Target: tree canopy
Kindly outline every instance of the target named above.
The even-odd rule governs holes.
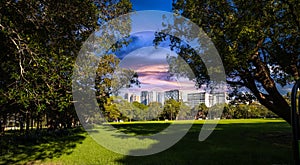
[[[278,90],[277,84],[284,85],[292,83],[299,78],[299,72],[297,68],[298,57],[300,52],[299,44],[300,38],[299,30],[300,26],[300,13],[298,9],[300,6],[300,2],[295,0],[278,0],[254,1],[232,0],[206,0],[202,1],[188,0],[173,0],[173,11],[191,20],[204,30],[211,39],[218,51],[222,59],[227,77],[227,83],[234,88],[240,88],[245,87],[252,92],[259,102],[290,123],[290,106]],[[193,52],[189,47],[182,44],[177,44],[182,41],[170,36],[171,40],[170,47],[176,47],[180,56],[189,63],[194,72],[199,86],[206,82],[209,77],[205,76],[206,72],[204,68],[201,60],[193,60]],[[167,36],[162,33],[156,33],[156,38],[163,38]],[[187,29],[183,26],[184,31],[189,31],[193,29]],[[156,39],[156,41],[161,41],[161,39]]]
[[[44,125],[55,128],[60,124],[66,127],[70,127],[72,123],[76,123],[77,118],[73,107],[71,78],[75,60],[78,52],[81,48],[82,44],[95,29],[104,22],[125,13],[131,12],[131,3],[127,0],[120,0],[116,1],[108,0],[68,0],[63,2],[42,0],[21,0],[17,1],[5,0],[0,2],[0,14],[1,18],[0,23],[0,57],[1,63],[0,70],[1,74],[0,79],[0,119],[6,123],[7,115],[14,114],[16,120],[22,125],[26,121],[26,129],[34,125],[38,128]]]

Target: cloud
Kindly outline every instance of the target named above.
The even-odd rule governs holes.
[[[124,60],[128,60],[131,62],[126,62],[122,63],[121,61],[121,66],[125,67],[124,66],[124,64],[128,64],[127,68],[133,69],[134,71],[138,73],[140,82],[141,82],[141,87],[139,90],[137,89],[133,89],[138,91],[146,90],[150,90],[154,88],[163,91],[175,89],[186,90],[195,90],[195,82],[183,78],[175,79],[170,79],[170,75],[168,72],[168,67],[169,67],[166,61],[164,62],[161,61],[161,59],[158,63],[156,58],[146,58],[146,63],[142,64],[141,61],[138,60],[132,61],[136,58],[130,59],[132,58],[124,58]],[[138,61],[139,62],[135,65],[134,65],[136,61]]]
[[[131,34],[130,38],[129,36],[130,42],[128,45],[124,45],[121,49],[116,52],[115,51],[116,56],[122,59],[129,54],[141,48],[150,47],[154,47],[154,45],[153,41],[155,38],[154,31],[145,31],[147,32],[143,32],[132,34]],[[169,48],[169,44],[168,42],[164,42],[159,45],[159,47],[167,48],[165,49]],[[151,51],[155,51],[157,50],[153,50]],[[146,53],[149,54],[151,53]],[[137,51],[136,53],[138,53]]]
[[[150,90],[163,91],[175,89],[186,90],[195,90],[195,82],[189,80],[185,78],[170,78],[168,71],[169,66],[167,62],[167,56],[173,56],[177,57],[177,54],[168,48],[168,43],[165,43],[159,47],[154,47],[152,42],[154,38],[154,32],[144,32],[132,35],[132,42],[127,46],[123,48],[117,53],[120,60],[121,58],[120,67],[129,69],[133,70],[138,73],[141,84],[141,88],[135,87],[125,90],[130,90],[130,92],[139,92],[143,90]]]
[[[156,65],[167,64],[167,57],[168,55],[173,56],[177,56],[177,54],[166,48],[150,46],[145,46],[138,49],[136,49],[125,55],[124,56],[121,60],[120,66],[124,68],[136,69],[139,68],[146,66]]]
[[[140,48],[144,47],[153,46],[154,34],[153,32],[142,32],[144,33],[139,33],[133,34],[129,37],[130,41],[129,45],[124,45],[121,49],[114,53],[121,59],[122,59],[128,54]]]

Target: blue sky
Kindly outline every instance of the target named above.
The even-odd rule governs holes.
[[[194,88],[192,83],[189,81],[181,82],[179,86],[173,83],[177,82],[171,82],[164,80],[163,76],[167,76],[167,62],[162,58],[165,58],[167,51],[163,49],[154,50],[150,47],[153,46],[154,32],[143,32],[131,35],[132,42],[126,47],[125,47],[116,53],[118,57],[122,59],[128,55],[127,59],[125,58],[123,62],[123,67],[131,68],[140,73],[140,78],[142,82],[144,89],[140,90],[146,90],[156,85],[161,89],[169,89],[181,87],[188,89]],[[172,12],[172,0],[131,0],[133,6],[133,10],[137,11],[146,10],[160,10],[170,12]],[[277,86],[280,92],[280,93],[284,94],[291,90],[291,85],[282,88],[278,84]],[[137,58],[132,64],[132,57],[138,56],[143,58]],[[168,49],[167,43],[164,43],[164,45],[159,45],[162,47]],[[158,73],[157,68],[165,68]],[[137,65],[138,62],[141,65]],[[135,68],[132,68],[134,64]],[[142,49],[147,47],[147,49]]]
[[[176,57],[178,55],[169,49],[169,42],[164,42],[157,47],[154,47],[153,41],[154,37],[154,32],[145,31],[147,32],[136,33],[130,36],[131,40],[130,44],[120,49],[116,54],[121,60],[120,67],[129,69],[133,70],[137,72],[139,76],[139,80],[141,81],[141,88],[135,88],[135,87],[128,89],[124,91],[136,92],[137,94],[141,91],[146,90],[151,90],[155,89],[161,91],[163,91],[175,89],[179,89],[185,91],[189,91],[196,90],[195,83],[185,78],[175,79],[173,78],[169,79],[167,56],[172,56]]]
[[[137,11],[144,10],[159,10],[171,12],[172,10],[172,1],[170,0],[131,0],[133,7],[133,9]]]
[[[123,68],[129,68],[138,72],[141,83],[141,89],[133,88],[126,90],[138,92],[142,90],[150,90],[154,89],[162,91],[174,89],[189,90],[195,90],[195,83],[186,79],[176,80],[167,80],[168,72],[168,65],[166,59],[167,55],[177,56],[174,52],[169,51],[169,43],[165,42],[159,45],[159,48],[157,49],[153,47],[154,31],[144,31],[146,32],[137,33],[130,35],[131,43],[116,53],[117,56],[122,59],[120,66]],[[172,0],[131,0],[133,6],[133,10],[137,11],[148,10],[159,10],[163,11],[172,12]]]

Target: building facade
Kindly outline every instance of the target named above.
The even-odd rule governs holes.
[[[180,99],[179,94],[179,90],[169,90],[171,91],[166,91],[165,94],[165,100],[173,99],[177,101],[181,100]]]
[[[158,102],[162,104],[163,105],[166,100],[173,99],[177,101],[183,102],[187,104],[191,107],[194,107],[202,103],[203,103],[208,107],[210,107],[216,104],[228,103],[227,97],[227,93],[225,92],[213,93],[201,92],[187,93],[186,91],[184,92],[177,90],[172,90],[163,92],[153,91],[141,91],[140,95],[133,93],[126,93],[124,96],[124,100],[125,98],[128,102],[132,102],[137,101],[145,105],[149,105],[149,103],[154,102]]]

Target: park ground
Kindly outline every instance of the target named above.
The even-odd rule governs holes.
[[[153,155],[137,157],[118,154],[106,149],[98,144],[81,128],[48,133],[46,131],[42,132],[37,135],[33,133],[30,135],[20,135],[14,134],[14,131],[7,131],[5,135],[0,137],[0,142],[1,146],[0,153],[0,164],[42,164],[46,165],[61,164],[227,164],[241,164],[245,165],[250,164],[262,165],[273,164],[292,164],[292,146],[291,141],[292,139],[291,128],[285,121],[277,119],[239,119],[237,120],[221,120],[211,135],[203,142],[198,142],[198,136],[204,121],[196,121],[184,138],[170,148],[162,152]],[[171,123],[167,122],[133,122],[129,123],[123,123],[113,124],[113,126],[126,133],[133,133],[137,135],[142,135],[154,133],[167,127]]]

